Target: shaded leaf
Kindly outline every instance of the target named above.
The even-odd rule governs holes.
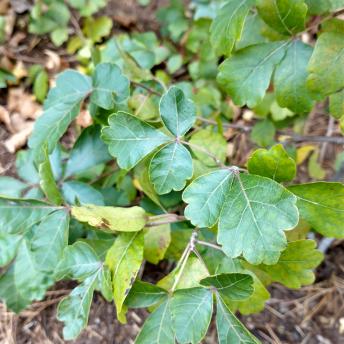
[[[133,285],[125,301],[125,305],[129,308],[145,308],[153,305],[161,301],[167,297],[167,291],[153,284],[142,281],[137,280]]]
[[[21,235],[12,235],[0,232],[0,267],[7,265],[15,256],[22,237]]]
[[[89,204],[91,203],[100,206],[104,205],[104,198],[102,194],[96,189],[88,184],[82,182],[71,180],[73,181],[67,181],[62,184],[62,190],[63,196],[67,203],[74,205],[75,204]]]
[[[259,14],[264,21],[271,27],[275,30],[283,34],[291,35],[301,31],[305,28],[305,21],[308,7],[303,0],[256,0],[256,4]]]
[[[286,181],[290,181],[295,178],[296,172],[296,164],[294,160],[289,156],[281,144],[279,144],[274,146],[268,150],[264,149],[259,149],[253,152],[248,161],[248,169],[250,173],[270,178],[275,180],[278,182]]]
[[[227,273],[225,274],[219,274],[207,277],[199,282],[202,286],[215,288],[220,294],[223,298],[231,300],[240,300],[247,299],[253,292],[253,279],[250,275],[246,274],[230,273],[232,274]]]
[[[285,251],[283,251],[277,264],[272,266],[260,265],[259,268],[266,272],[271,277],[273,281],[281,283],[290,288],[300,288],[304,285],[308,285],[313,283],[315,279],[314,274],[312,270],[319,265],[323,258],[323,255],[320,251],[316,250],[316,242],[312,240],[298,240],[300,241],[289,242]]]
[[[289,190],[295,194],[298,198],[297,205],[300,212],[300,217],[308,222],[315,230],[323,235],[328,237],[343,238],[344,236],[344,185],[340,183],[320,182],[304,184],[290,186]]]
[[[144,257],[149,263],[156,264],[163,259],[171,241],[171,232],[169,223],[164,225],[156,226],[153,228],[149,228],[144,234]]]
[[[75,218],[81,222],[87,222],[91,226],[111,232],[117,231],[132,232],[140,231],[145,225],[147,221],[147,216],[144,209],[136,206],[128,208],[123,208],[106,206],[86,205],[81,207],[72,207],[71,213]]]
[[[7,176],[0,176],[0,194],[4,196],[13,197],[20,197],[23,190],[25,190],[28,186],[28,185],[15,178]]]

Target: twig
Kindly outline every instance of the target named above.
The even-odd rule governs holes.
[[[324,142],[326,143],[323,143],[320,151],[319,158],[319,163],[322,164],[324,160],[328,146],[328,142]],[[334,126],[334,118],[331,116],[330,116],[327,129],[326,136],[327,137],[331,137],[333,132]]]
[[[313,142],[324,143],[326,142],[340,145],[344,145],[344,137],[321,136],[305,135],[300,135],[292,133],[289,133],[285,131],[277,130],[277,134],[281,136],[286,136],[286,140],[289,140],[295,142]],[[246,132],[250,132],[254,126],[249,126],[237,124],[229,123],[222,123],[223,127],[237,129]],[[219,125],[216,121],[199,117],[197,119],[205,123],[215,125]]]
[[[131,81],[132,84],[138,87],[140,87],[146,90],[150,93],[158,96],[162,96],[162,92],[161,94],[160,92],[153,89],[139,82]]]
[[[185,217],[181,215],[173,214],[167,213],[169,214],[162,214],[165,216],[154,216],[149,218],[150,221],[146,224],[146,227],[150,227],[159,226],[164,224],[168,224],[180,222],[184,221],[187,219]],[[158,221],[153,221],[156,220]]]

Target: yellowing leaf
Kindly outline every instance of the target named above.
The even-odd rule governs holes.
[[[102,230],[111,232],[115,231],[132,232],[140,231],[145,225],[147,221],[147,216],[143,208],[138,207],[124,208],[106,206],[87,205],[79,207],[72,207],[71,214],[81,222],[86,222],[92,226]]]

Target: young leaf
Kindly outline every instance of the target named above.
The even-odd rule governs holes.
[[[153,264],[157,264],[163,259],[171,241],[171,230],[169,224],[162,224],[164,225],[157,226],[153,228],[149,228],[144,234],[144,258],[149,262]]]
[[[186,180],[191,178],[193,173],[192,159],[188,150],[181,144],[177,142],[173,142],[160,149],[153,157],[150,164],[150,177],[155,189],[158,194],[165,194],[170,192],[173,190],[177,191],[182,190],[185,186]]]
[[[38,225],[33,230],[33,235],[31,239],[31,250],[35,258],[35,260],[41,271],[52,272],[56,267],[60,260],[61,260],[64,248],[67,246],[68,242],[69,216],[65,210],[60,210],[49,215]]]
[[[100,126],[90,126],[83,131],[76,142],[71,152],[70,158],[68,160],[66,167],[65,177],[80,173],[94,166],[111,160],[111,157],[107,151],[107,148],[103,141],[100,138]]]
[[[160,103],[159,109],[162,120],[167,128],[171,133],[177,137],[181,137],[191,128],[195,121],[196,117],[196,109],[194,103],[188,99],[182,90],[176,87],[171,87],[162,97]]]
[[[281,144],[279,144],[274,146],[268,150],[264,149],[259,149],[253,152],[248,161],[248,169],[250,173],[270,178],[276,180],[277,182],[290,181],[294,179],[296,174],[296,164],[294,160],[290,158],[285,150]]]
[[[147,216],[144,209],[136,206],[129,208],[124,208],[105,206],[86,205],[81,207],[72,207],[71,213],[75,218],[81,222],[87,222],[91,226],[111,232],[117,231],[132,232],[140,231],[145,225],[147,221]]]
[[[292,35],[303,30],[305,26],[305,21],[308,8],[303,0],[257,0],[256,4],[259,14],[264,21],[271,27],[275,30],[283,34]]]
[[[230,55],[237,41],[240,40],[246,18],[250,8],[254,2],[253,0],[228,0],[219,11],[212,23],[210,29],[210,41],[217,55]]]
[[[175,336],[174,331],[172,326],[172,322],[170,305],[171,301],[168,299],[163,303],[149,316],[135,341],[135,344],[175,344]]]
[[[83,281],[80,285],[73,289],[69,296],[65,297],[59,304],[57,310],[57,319],[65,323],[63,330],[63,336],[65,340],[71,340],[76,338],[80,334],[81,330],[87,326],[89,313],[93,296],[97,281],[98,273],[95,273]]]
[[[113,287],[114,299],[118,318],[121,322],[125,321],[122,311],[124,302],[134,282],[141,265],[143,258],[143,254],[144,240],[142,232],[135,232],[133,233],[121,233],[117,238],[115,242],[108,252],[106,258],[106,262],[113,274]]]
[[[153,284],[137,280],[133,285],[125,301],[125,305],[129,308],[144,308],[149,307],[163,300],[167,295],[167,291]]]
[[[259,342],[244,326],[235,316],[226,305],[218,294],[216,298],[217,302],[216,325],[218,334],[219,344],[236,343],[255,344],[259,344]]]
[[[44,161],[39,164],[39,168],[40,184],[41,188],[49,201],[54,204],[58,205],[62,204],[63,200],[59,190],[55,181],[47,150],[45,150],[44,155]]]
[[[185,211],[185,216],[195,225],[202,227],[212,227],[218,220],[218,242],[223,245],[223,250],[230,258],[238,257],[241,253],[252,264],[263,262],[270,265],[276,263],[281,251],[286,247],[286,239],[283,231],[291,229],[298,224],[298,214],[296,206],[296,198],[279,184],[267,178],[253,175],[241,175],[228,170],[221,170],[207,174],[196,179],[186,188],[183,194],[183,199],[188,205]]]
[[[310,284],[314,282],[315,278],[314,274],[312,270],[319,265],[323,258],[323,254],[315,249],[317,244],[312,240],[298,240],[300,241],[289,242],[285,251],[283,251],[279,260],[276,264],[272,266],[260,265],[258,268],[266,272],[271,277],[273,281],[281,283],[290,288],[300,288],[301,286]]]
[[[65,278],[70,278],[74,279],[83,280],[92,275],[101,268],[101,264],[94,250],[87,244],[85,242],[77,241],[72,245],[65,248],[62,259],[56,267],[55,272],[55,278],[58,280]]]
[[[324,32],[319,36],[315,46],[313,54],[310,60],[308,68],[309,74],[307,81],[307,85],[311,91],[318,93],[322,97],[336,92],[340,90],[344,87],[344,56],[343,52],[344,46],[344,32]]]
[[[207,332],[211,319],[213,307],[213,299],[212,292],[203,288],[178,289],[174,294],[171,301],[171,309],[173,325],[177,341],[181,344],[189,344],[187,343],[198,344],[203,339]]]
[[[111,155],[117,158],[118,164],[121,168],[128,170],[132,168],[146,156],[159,146],[172,140],[168,136],[157,130],[145,122],[125,112],[119,112],[109,117],[109,126],[104,128],[102,131],[102,138],[109,147],[109,151]]]
[[[101,63],[96,66],[93,76],[92,75],[93,91],[90,99],[92,103],[93,103],[105,109],[109,110],[114,108],[116,103],[120,103],[129,97],[129,81],[127,77],[123,75],[120,69],[117,65],[109,63]]]
[[[282,59],[285,53],[286,48],[289,43],[288,41],[263,43],[247,47],[238,51],[224,61],[219,68],[218,81],[233,99],[234,103],[240,106],[246,105],[251,108],[257,105],[263,98],[268,87],[275,67]]]
[[[298,198],[297,203],[300,213],[300,217],[308,222],[315,230],[323,235],[328,237],[343,238],[344,236],[344,184],[339,183],[315,182],[317,183],[302,184],[290,186],[289,190],[295,194]]]
[[[217,292],[219,292],[222,297],[229,300],[240,300],[247,299],[253,292],[253,279],[250,275],[246,274],[232,273],[227,273],[225,274],[219,274],[207,277],[199,282],[203,286],[216,288]]]
[[[298,40],[294,40],[287,48],[285,57],[277,67],[274,77],[274,84],[278,103],[281,107],[285,107],[297,113],[308,113],[314,105],[313,97],[314,95],[310,92],[306,86],[306,82],[308,74],[307,69],[308,64],[313,51],[312,47],[303,43]]]
[[[79,113],[80,106],[81,102],[92,90],[90,78],[73,70],[68,70],[58,75],[56,82],[56,87],[50,90],[44,105],[44,113],[36,120],[34,130],[29,141],[29,146],[36,151],[47,145],[48,149],[48,154],[52,152],[61,136],[64,134],[71,122]]]
[[[202,129],[193,134],[189,141],[194,155],[203,163],[208,166],[217,166],[217,165],[213,158],[208,155],[201,150],[196,147],[193,148],[192,145],[200,146],[203,150],[207,151],[216,157],[220,162],[224,163],[226,159],[227,149],[227,143],[223,136],[217,132],[207,129]]]

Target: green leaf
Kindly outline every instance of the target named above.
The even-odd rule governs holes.
[[[56,82],[56,87],[50,90],[44,105],[44,113],[36,120],[33,132],[29,141],[29,146],[35,150],[39,150],[47,144],[48,149],[48,153],[51,153],[55,147],[58,141],[67,129],[71,122],[79,113],[81,101],[92,91],[90,78],[73,70],[68,70],[58,75]]]
[[[68,278],[80,280],[84,280],[88,277],[92,275],[101,268],[101,264],[94,250],[87,244],[84,242],[78,241],[71,245],[65,248],[62,259],[56,267],[55,272],[55,277],[58,281],[64,278]]]
[[[242,344],[240,343],[249,344],[258,344],[259,342],[244,326],[235,316],[226,305],[218,294],[215,300],[217,300],[217,304],[216,323],[218,335],[219,344],[235,343]]]
[[[230,273],[224,274],[219,274],[207,277],[199,282],[202,286],[215,288],[220,294],[224,298],[230,300],[240,300],[247,299],[253,292],[253,279],[249,274]]]
[[[18,253],[14,263],[14,282],[19,293],[23,299],[35,300],[39,300],[43,299],[46,291],[53,283],[53,281],[51,277],[45,274],[40,270],[33,253],[29,247],[29,243],[25,240],[23,240],[20,245],[18,249]]]
[[[66,27],[55,28],[50,34],[50,37],[54,45],[58,47],[68,40],[68,28]],[[44,100],[44,97],[43,98]]]
[[[305,26],[305,21],[308,8],[303,0],[256,0],[256,4],[259,14],[264,21],[271,27],[275,30],[283,34],[292,35],[296,33],[304,30]]]
[[[68,204],[77,205],[82,204],[82,205],[91,203],[95,205],[101,206],[105,204],[103,195],[98,190],[86,183],[81,182],[72,180],[62,183],[62,190],[63,196],[65,200]]]
[[[195,156],[203,163],[208,166],[217,166],[217,165],[213,158],[212,158],[201,150],[202,149],[210,153],[216,157],[219,162],[224,163],[226,159],[227,149],[227,143],[223,136],[220,133],[212,131],[211,129],[202,129],[193,134],[190,140],[191,148]],[[193,144],[202,148],[197,150],[197,147],[192,147]]]
[[[122,168],[128,170],[135,166],[138,163],[148,154],[161,145],[171,140],[169,137],[154,128],[145,122],[125,112],[119,112],[109,117],[109,127],[105,127],[102,131],[102,138],[109,147],[109,151],[111,155],[117,158],[118,165]]]
[[[33,91],[38,101],[42,103],[44,100],[48,91],[49,83],[49,78],[47,73],[45,70],[41,70],[35,78],[33,86]]]
[[[149,316],[135,341],[135,344],[175,344],[175,336],[174,331],[172,325],[172,321],[170,305],[171,303],[169,299],[163,303]]]
[[[103,16],[96,18],[90,17],[85,19],[83,30],[83,34],[84,33],[86,37],[90,38],[94,43],[101,42],[102,38],[108,36],[109,36],[110,33],[112,28],[112,21],[109,17]]]
[[[15,256],[17,252],[18,247],[22,238],[22,236],[18,235],[12,235],[0,232],[0,267],[7,265]]]
[[[213,307],[213,298],[212,294],[209,290],[202,288],[191,288],[189,289],[181,289],[176,291],[173,295],[171,302],[171,307],[172,319],[177,341],[181,344],[189,344],[187,343],[197,344],[204,338],[210,324]]]
[[[316,250],[316,242],[312,240],[298,240],[300,241],[289,242],[285,251],[283,251],[279,260],[276,264],[272,266],[260,265],[258,268],[266,272],[271,277],[274,282],[278,282],[283,284],[289,288],[300,288],[304,285],[308,285],[313,283],[315,279],[312,269],[317,267],[323,259],[323,255],[320,251]]]
[[[0,176],[0,191],[1,195],[11,197],[20,197],[22,191],[29,187],[28,186],[28,185],[12,177],[6,176]]]
[[[41,188],[49,201],[54,204],[59,205],[61,205],[63,201],[62,197],[55,181],[52,169],[49,158],[48,153],[46,149],[44,149],[44,161],[40,163],[38,168],[39,172],[40,180],[40,184]]]
[[[88,223],[90,226],[110,232],[118,231],[131,232],[136,232],[141,230],[145,225],[147,221],[147,216],[144,209],[136,206],[128,208],[113,207],[107,206],[86,205],[81,207],[73,206],[70,213],[79,221]]]
[[[80,285],[74,288],[70,295],[61,300],[58,306],[57,311],[57,319],[65,323],[63,330],[63,336],[65,340],[70,340],[74,339],[79,335],[83,328],[87,327],[89,313],[97,280],[98,275],[99,274],[95,273],[82,282]]]
[[[286,247],[286,239],[283,231],[292,229],[298,222],[298,214],[296,206],[296,198],[282,186],[272,180],[260,176],[240,174],[231,170],[221,170],[207,174],[196,179],[186,188],[183,194],[183,199],[188,205],[185,210],[185,215],[195,226],[206,227],[211,227],[218,222],[218,242],[223,245],[223,251],[230,257],[234,258],[242,254],[251,264],[258,264],[262,262],[269,264],[276,263],[282,250]],[[231,214],[230,218],[227,214]]]
[[[137,280],[133,285],[125,301],[125,305],[129,308],[144,308],[149,307],[163,300],[167,296],[167,292],[163,289],[153,284]]]
[[[69,218],[68,213],[64,210],[60,210],[49,215],[38,225],[34,228],[31,240],[31,250],[33,253],[36,261],[41,271],[52,272],[56,268],[62,257],[64,248],[67,246],[68,242]]]
[[[114,108],[116,104],[122,102],[129,97],[129,81],[127,77],[122,74],[121,69],[117,65],[109,63],[103,63],[97,65],[95,69],[94,73],[92,77],[93,91],[90,99],[92,103],[93,103],[105,109],[109,110]]]
[[[295,194],[298,198],[297,205],[300,212],[300,217],[308,222],[315,230],[323,235],[328,237],[343,238],[344,236],[344,185],[340,183],[320,182],[304,184],[290,186],[289,190]]]
[[[260,146],[266,147],[271,145],[274,143],[274,139],[276,132],[275,126],[274,125],[272,121],[268,119],[266,119],[262,121],[258,121],[254,126],[251,132],[251,140],[255,143]]]
[[[181,89],[173,86],[162,96],[159,109],[162,120],[167,128],[171,133],[177,137],[181,137],[191,128],[195,121],[196,117],[196,111],[194,103],[190,100],[189,100]]]
[[[106,6],[106,0],[91,0],[93,1],[85,0],[68,0],[68,3],[79,11],[81,16],[89,17],[90,16],[102,8]]]
[[[337,119],[339,119],[344,116],[344,90],[341,91],[334,94],[330,95],[329,100],[329,111],[331,115]]]
[[[0,197],[0,225],[1,231],[6,233],[17,234],[21,234],[26,232],[34,225],[41,221],[48,216],[48,215],[56,210],[61,209],[61,207],[52,206],[42,202],[34,200],[6,199]]]
[[[259,149],[253,152],[248,161],[248,169],[250,173],[270,178],[276,180],[277,182],[290,181],[294,179],[296,174],[296,164],[294,160],[289,156],[281,144],[279,144],[274,146],[268,150],[264,149]]]
[[[294,40],[287,48],[285,57],[277,67],[274,77],[274,83],[277,101],[281,107],[285,107],[297,113],[308,113],[312,108],[314,103],[313,99],[314,95],[310,92],[306,86],[306,82],[308,74],[307,67],[313,51],[312,47],[303,43],[298,40]]]
[[[241,106],[246,105],[251,108],[256,106],[263,98],[269,86],[271,77],[275,67],[282,59],[285,53],[286,47],[290,42],[287,41],[262,43],[244,48],[234,53],[231,57],[226,59],[219,67],[218,81],[224,88],[227,93],[232,97],[235,104]]]
[[[107,151],[107,148],[103,141],[100,138],[100,126],[90,126],[83,131],[77,140],[71,152],[70,158],[68,160],[66,167],[65,177],[80,173],[94,166],[111,160],[111,157]]]
[[[324,32],[318,37],[313,54],[310,60],[308,68],[309,74],[307,81],[307,85],[311,91],[319,94],[322,98],[328,95],[341,90],[344,86],[344,56],[343,52],[344,46],[344,32]]]
[[[31,303],[31,299],[26,299],[20,294],[18,289],[15,283],[14,276],[14,267],[12,264],[7,271],[0,278],[0,299],[4,301],[9,309],[17,313],[18,313],[27,307]]]
[[[212,22],[210,29],[210,41],[217,55],[230,55],[237,41],[240,40],[246,18],[249,12],[250,7],[253,5],[254,1],[250,0],[232,0],[225,2],[224,6],[220,9],[216,17]]]
[[[171,232],[169,223],[164,225],[156,226],[153,228],[148,228],[144,235],[144,258],[149,262],[153,264],[157,264],[163,259],[171,241]]]
[[[150,164],[149,172],[151,181],[153,184],[155,189],[158,194],[165,194],[171,192],[172,190],[179,191],[183,189],[186,184],[186,180],[191,178],[193,174],[192,158],[188,150],[181,144],[177,142],[173,142],[161,148],[153,157]]]
[[[108,252],[106,258],[106,262],[113,274],[113,294],[118,318],[121,322],[125,322],[122,314],[124,302],[135,280],[143,259],[144,236],[142,232],[135,232],[133,233],[121,233],[117,238],[115,242]]]

